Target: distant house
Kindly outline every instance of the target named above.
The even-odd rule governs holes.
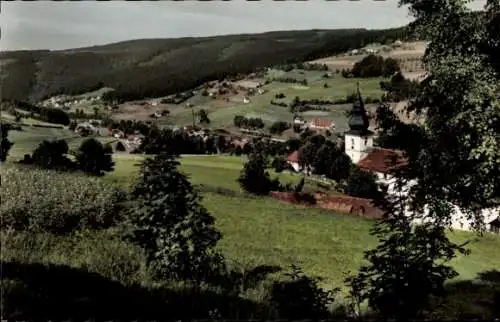
[[[287,162],[296,172],[300,172],[301,171],[301,167],[299,163],[299,154],[298,150],[293,152],[287,157]]]
[[[144,136],[140,134],[136,134],[138,135],[129,135],[126,142],[129,147],[136,146],[140,146],[144,138]]]
[[[314,118],[314,119],[310,121],[309,126],[311,129],[328,130],[332,131],[335,130],[335,125],[333,121],[324,119]]]
[[[80,135],[94,134],[98,133],[98,129],[92,124],[89,122],[84,122],[78,124],[75,129],[75,133],[79,134]]]

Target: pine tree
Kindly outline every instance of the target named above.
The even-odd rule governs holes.
[[[176,279],[197,282],[205,280],[207,274],[221,262],[221,256],[216,252],[215,247],[221,236],[220,232],[214,227],[215,220],[207,210],[200,204],[201,198],[195,191],[185,175],[178,171],[179,163],[174,156],[166,154],[160,154],[151,159],[147,159],[142,163],[140,179],[132,192],[138,203],[132,213],[132,223],[135,227],[131,238],[133,242],[145,250],[148,264],[153,270],[158,278]]]

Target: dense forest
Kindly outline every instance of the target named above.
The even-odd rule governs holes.
[[[384,43],[398,39],[405,39],[406,28],[379,30],[356,29],[289,31],[198,38],[154,39],[135,40],[99,46],[58,51],[20,51],[0,52],[2,100],[36,101],[60,94],[74,95],[94,90],[105,86],[114,88],[118,97],[124,99],[134,99],[163,96],[193,88],[209,80],[220,79],[235,74],[254,72],[264,67],[299,62],[340,53],[375,42]]]

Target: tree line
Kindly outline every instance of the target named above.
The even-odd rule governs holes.
[[[342,76],[346,78],[352,77],[359,78],[384,77],[390,77],[396,73],[401,71],[398,61],[390,57],[386,58],[378,55],[370,54],[359,61],[355,63],[351,70],[342,70]]]

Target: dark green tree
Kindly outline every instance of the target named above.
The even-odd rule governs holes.
[[[88,174],[100,176],[107,172],[113,171],[114,167],[114,163],[112,159],[112,150],[111,146],[107,145],[105,146],[100,142],[93,138],[89,138],[82,142],[76,154],[76,158],[79,169]]]
[[[425,121],[412,140],[418,142],[419,151],[415,152],[413,144],[407,144],[405,149],[409,157],[409,168],[399,174],[402,183],[397,185],[393,196],[402,195],[397,201],[386,197],[382,204],[386,212],[386,219],[380,222],[375,232],[380,243],[377,248],[365,254],[369,264],[362,268],[358,276],[349,280],[355,298],[359,300],[368,299],[369,306],[387,318],[406,319],[423,317],[426,310],[431,310],[432,296],[442,296],[444,281],[457,275],[453,268],[445,265],[457,252],[466,253],[465,245],[457,245],[449,241],[445,233],[454,212],[454,206],[458,206],[479,229],[483,223],[481,208],[497,206],[500,195],[500,139],[500,117],[498,60],[498,34],[492,31],[498,29],[499,13],[498,6],[490,2],[486,12],[479,14],[471,12],[462,0],[401,0],[400,4],[409,6],[410,13],[416,18],[411,27],[421,38],[430,41],[423,59],[428,75],[422,82],[407,111],[412,111],[425,116]],[[426,219],[426,224],[412,228],[413,220]],[[412,178],[419,179],[409,190],[406,181]],[[389,118],[388,123],[394,122]]]
[[[152,158],[147,159],[142,163],[139,181],[131,193],[136,200],[137,204],[131,216],[134,227],[131,240],[146,252],[148,265],[152,268],[156,277],[189,281],[196,283],[205,280],[209,272],[218,267],[221,262],[221,258],[215,247],[221,236],[220,232],[214,227],[215,220],[211,214],[200,204],[201,198],[193,188],[187,177],[178,170],[179,162],[174,156],[167,154],[160,154]]]
[[[119,141],[116,143],[115,150],[121,152],[127,151],[126,150],[126,149],[124,145],[121,141]]]
[[[273,180],[271,179],[269,174],[266,170],[267,166],[267,158],[262,154],[254,153],[249,156],[249,160],[245,163],[239,178],[238,181],[243,190],[249,193],[259,195],[268,195],[271,191],[279,189],[279,183],[277,179]]]
[[[9,151],[13,144],[8,140],[8,133],[10,129],[10,125],[6,124],[0,124],[1,129],[0,148],[0,160],[1,162],[5,162]]]
[[[203,109],[202,108],[199,112],[199,122],[206,125],[210,124],[210,120],[208,116],[208,113]]]
[[[68,151],[68,146],[66,140],[55,140],[51,141],[43,140],[33,152],[31,158],[32,163],[37,166],[48,169],[67,170],[73,169],[74,165],[72,161],[67,157]]]
[[[335,293],[340,289],[335,289],[331,291],[325,291],[319,286],[320,278],[312,278],[305,275],[299,267],[292,265],[291,272],[286,274],[289,279],[283,282],[274,282],[271,289],[271,302],[277,309],[281,318],[292,319],[292,320],[301,319],[309,320],[324,319],[328,317],[328,305],[333,302]]]
[[[351,196],[370,199],[375,199],[377,200],[381,197],[379,188],[377,183],[377,179],[375,175],[369,172],[364,171],[360,169],[356,166],[352,165],[349,176],[347,179],[346,185],[344,191],[346,194]]]
[[[353,309],[359,313],[360,304],[367,299],[370,307],[378,313],[381,318],[388,319],[405,320],[418,318],[423,319],[428,311],[432,311],[434,298],[445,295],[444,282],[459,275],[448,264],[455,256],[456,250],[465,253],[464,245],[458,246],[449,241],[444,227],[430,223],[414,227],[411,223],[411,218],[405,214],[405,206],[409,205],[407,197],[403,193],[392,197],[383,198],[376,201],[385,212],[385,218],[381,221],[377,222],[372,230],[372,234],[378,238],[380,244],[375,248],[365,252],[365,258],[369,263],[361,267],[358,275],[347,278],[346,282],[351,288],[351,295],[354,305]],[[437,207],[430,211],[436,214],[450,210],[446,203],[437,201]],[[398,185],[404,184],[401,179]]]

